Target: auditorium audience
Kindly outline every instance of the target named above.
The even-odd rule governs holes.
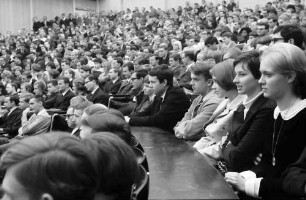
[[[17,149],[33,148],[33,156],[38,151],[38,158],[28,155],[35,161],[42,155],[40,143],[25,147],[28,141],[39,141],[43,138],[48,152],[52,136],[33,136],[50,131],[60,121],[59,129],[69,126],[72,130],[71,135],[83,138],[88,151],[92,151],[89,159],[85,153],[84,145],[68,134],[62,136],[54,135],[53,148],[64,152],[70,158],[66,167],[67,173],[61,177],[54,175],[55,184],[49,187],[49,180],[36,173],[30,177],[47,189],[23,190],[27,183],[26,173],[20,178],[20,170],[27,170],[29,166],[22,156],[10,164],[4,164],[10,157],[4,153],[0,166],[7,171],[3,184],[4,196],[10,199],[11,191],[8,179],[15,178],[21,189],[12,191],[32,199],[92,199],[95,192],[97,199],[129,199],[138,168],[134,161],[134,155],[114,134],[130,144],[133,137],[129,126],[147,126],[161,128],[187,140],[199,140],[194,146],[199,152],[215,163],[218,170],[225,175],[225,179],[238,191],[241,198],[287,198],[305,196],[305,144],[304,132],[305,64],[305,10],[300,1],[276,1],[251,9],[240,9],[237,1],[232,0],[219,3],[205,1],[168,10],[156,9],[152,6],[149,10],[136,8],[132,10],[93,13],[83,16],[62,13],[51,20],[41,16],[33,17],[33,31],[23,29],[13,34],[0,34],[0,103],[1,107],[0,130],[2,136],[0,140],[2,150],[12,146],[8,151],[14,152],[14,142]],[[87,172],[92,166],[88,163],[74,175],[72,171],[79,165],[71,166],[71,162],[82,161],[81,165],[92,157],[98,164],[98,178],[94,171]],[[59,143],[61,139],[72,145],[79,154]],[[52,190],[62,182],[70,187]],[[38,171],[46,166],[30,163]],[[85,186],[82,194],[75,188]],[[87,186],[82,181],[86,176],[89,181]],[[59,155],[54,156],[49,160],[57,160]],[[115,159],[116,163],[109,163],[110,158]],[[21,141],[16,139],[31,136]],[[67,182],[75,180],[79,184]],[[74,193],[68,198],[64,195]],[[63,179],[67,175],[72,179]],[[113,152],[112,158],[108,151]],[[17,152],[21,155],[27,152]]]

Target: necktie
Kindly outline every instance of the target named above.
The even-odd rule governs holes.
[[[195,118],[198,113],[198,111],[200,107],[203,102],[203,97],[200,102],[196,105],[193,111],[192,118]]]

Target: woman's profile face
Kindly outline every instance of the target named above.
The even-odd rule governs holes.
[[[277,101],[277,100],[282,98],[286,92],[292,90],[292,82],[294,79],[294,77],[288,75],[284,75],[279,73],[276,71],[277,67],[275,63],[276,62],[273,62],[271,58],[267,57],[264,57],[261,62],[260,69],[261,73],[261,77],[259,80],[260,85],[261,83],[262,92],[265,97],[273,99]]]
[[[220,98],[228,97],[227,96],[227,91],[222,88],[217,82],[216,79],[217,79],[216,76],[212,76],[213,82],[212,88],[217,96]]]
[[[260,86],[257,79],[255,79],[253,75],[249,69],[242,63],[238,63],[235,67],[235,69],[234,70],[236,75],[233,81],[236,84],[237,88],[239,94],[244,94],[248,96],[249,97],[253,97],[258,91],[258,87],[260,87]]]

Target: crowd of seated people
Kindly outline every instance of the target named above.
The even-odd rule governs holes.
[[[0,150],[2,154],[0,168],[6,171],[2,186],[5,196],[27,196],[31,199],[67,199],[67,195],[73,199],[130,199],[137,174],[138,161],[134,154],[133,137],[130,126],[147,126],[161,128],[190,145],[219,170],[241,199],[260,198],[297,198],[306,196],[306,140],[305,136],[306,80],[306,12],[300,0],[289,1],[285,0],[269,2],[263,6],[241,9],[235,0],[223,1],[217,4],[204,0],[200,3],[189,4],[165,11],[152,7],[148,10],[135,8],[124,11],[103,11],[99,13],[90,13],[84,17],[63,14],[53,20],[33,18],[33,31],[22,30],[19,34],[0,34]],[[66,174],[51,173],[51,177],[43,177],[45,170],[61,168],[60,162],[67,162]],[[16,180],[21,193],[13,194],[10,179]],[[33,168],[42,173],[26,174],[28,170]],[[27,175],[38,181],[33,186]],[[68,134],[55,134],[55,130],[62,130]],[[30,184],[29,191],[23,188]],[[60,183],[63,188],[56,188]],[[53,162],[52,167],[47,164]],[[42,166],[35,163],[42,162]]]

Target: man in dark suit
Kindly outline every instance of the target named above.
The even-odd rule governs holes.
[[[192,65],[194,65],[195,56],[193,51],[185,51],[182,57],[183,64],[185,65],[184,69],[186,70],[184,71],[182,71],[177,77],[178,85],[183,88],[187,88],[188,90],[192,90],[192,86],[190,84],[191,79],[191,75],[190,70],[189,70]]]
[[[66,111],[68,108],[69,107],[71,98],[73,98],[75,95],[71,90],[69,86],[70,81],[69,80],[67,77],[63,77],[58,80],[58,84],[59,90],[61,94],[61,97],[56,100],[54,107],[61,109]]]
[[[183,118],[184,114],[188,109],[190,105],[190,100],[181,88],[173,87],[173,75],[172,71],[168,68],[160,67],[152,69],[149,73],[149,78],[150,86],[153,90],[155,95],[157,96],[149,107],[142,112],[130,116],[130,118],[126,117],[126,120],[133,126],[152,126],[161,128],[168,131],[173,132],[173,129],[177,122]]]
[[[158,51],[159,56],[158,61],[159,59],[159,65],[160,65],[164,64],[169,65],[169,54],[167,48],[165,46],[161,46]]]
[[[61,98],[63,96],[59,93],[58,88],[58,81],[56,80],[50,80],[47,84],[48,94],[44,101],[44,107],[45,109],[56,108],[58,107],[55,107],[55,102],[56,104],[57,99]]]
[[[110,94],[116,94],[118,92],[122,82],[119,76],[120,70],[119,72],[119,68],[116,67],[111,69],[110,70],[108,74],[108,75],[110,79],[106,81],[102,88],[105,93]]]
[[[18,129],[20,128],[21,124],[22,111],[21,109],[17,107],[19,103],[19,97],[18,95],[14,95],[12,96],[6,97],[4,100],[4,104],[8,112],[5,114],[0,118],[0,134],[9,138],[11,138],[15,137],[18,133]]]
[[[86,97],[88,100],[94,103],[100,103],[106,105],[108,104],[108,94],[103,91],[99,86],[99,84],[98,77],[94,75],[89,75],[85,80],[85,85],[86,89],[90,92]]]

